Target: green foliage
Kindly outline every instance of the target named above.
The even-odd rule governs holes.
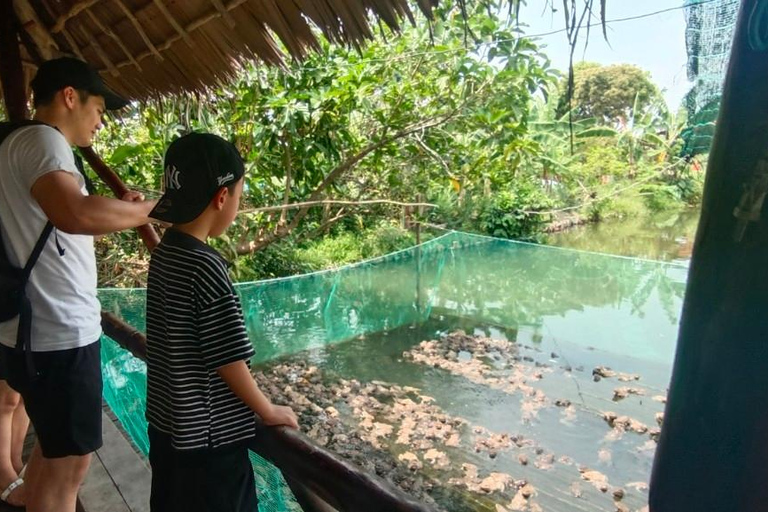
[[[540,214],[552,208],[553,204],[552,200],[543,193],[541,189],[531,184],[524,184],[516,187],[512,190],[502,192],[494,196],[480,215],[480,225],[485,233],[494,237],[527,240],[534,240],[540,234],[542,229],[550,219],[549,215]]]
[[[300,260],[311,268],[315,270],[340,266],[359,261],[363,259],[359,237],[352,233],[343,233],[339,235],[326,237],[319,240],[308,248],[299,250],[297,256]]]
[[[681,199],[678,187],[660,183],[651,183],[644,186],[642,190],[643,196],[648,207],[653,212],[658,212],[666,210],[678,205]]]
[[[643,188],[643,192],[648,208],[653,212],[668,210],[678,208],[682,204],[695,205],[700,203],[703,191],[704,172],[693,170],[691,165],[682,165],[664,175],[660,181],[647,184]]]
[[[251,254],[231,259],[230,274],[233,280],[237,282],[261,280],[300,274],[313,271],[317,268],[301,258],[299,251],[291,241],[284,241],[277,244],[273,244]]]
[[[625,64],[602,66],[598,64],[585,62],[574,65],[574,80],[571,103],[575,119],[595,118],[609,124],[625,122],[633,110],[643,110],[659,98],[658,88],[652,83],[649,73],[633,65]],[[569,109],[567,98],[568,78],[561,80],[560,89],[560,103],[558,107],[558,115],[565,115]]]
[[[445,192],[433,198],[439,207],[430,212],[429,223],[443,225],[447,228],[484,234],[495,237],[528,240],[535,240],[552,217],[547,213],[556,204],[537,183],[530,181],[520,181],[509,184],[508,189],[486,196],[479,194],[466,194],[461,196],[451,192]]]
[[[376,257],[398,251],[414,245],[416,241],[413,233],[390,221],[382,221],[379,225],[372,229],[368,230],[361,235],[361,252],[363,257],[367,259]],[[426,241],[427,237],[421,240]]]
[[[325,237],[309,243],[306,247],[296,251],[295,256],[302,266],[316,270],[338,267],[365,259],[373,258],[410,247],[415,244],[415,236],[410,232],[390,222],[383,221],[377,226],[367,229],[360,233],[347,232]]]

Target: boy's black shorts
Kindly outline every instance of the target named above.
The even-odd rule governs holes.
[[[150,512],[258,512],[258,504],[253,471],[248,455],[248,448],[242,443],[235,443],[225,447],[208,450],[195,450],[187,452],[174,449],[169,435],[159,431],[150,425],[148,429],[150,448],[149,458],[152,469],[152,478],[150,504]]]
[[[100,342],[96,341],[86,346],[67,350],[34,353],[33,358],[37,377],[30,379],[27,373],[24,354],[0,344],[0,359],[8,384],[22,396],[28,414],[33,425],[44,457],[55,458],[92,453],[102,446],[102,381],[100,359]]]

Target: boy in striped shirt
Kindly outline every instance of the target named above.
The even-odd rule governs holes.
[[[286,425],[298,429],[296,416],[290,408],[272,404],[259,389],[251,375],[248,362],[254,353],[245,328],[240,303],[227,274],[227,264],[217,252],[205,243],[208,238],[220,236],[235,219],[243,186],[244,165],[236,147],[213,134],[193,133],[175,140],[165,154],[164,195],[151,213],[152,217],[172,224],[153,253],[148,277],[147,300],[148,375],[147,398],[151,465],[153,472],[150,505],[153,512],[191,511],[256,512],[258,502],[246,444],[254,435],[256,423],[254,413],[267,425]]]

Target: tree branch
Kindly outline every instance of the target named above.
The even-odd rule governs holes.
[[[359,205],[382,204],[390,204],[398,206],[421,207],[437,207],[437,204],[420,202],[414,203],[383,199],[375,200],[361,200],[357,201],[339,200],[323,200],[295,203],[278,206],[273,206],[249,209],[238,212],[238,215],[265,212],[270,212],[315,206],[336,204],[343,205]]]

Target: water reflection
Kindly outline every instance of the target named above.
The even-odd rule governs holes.
[[[551,245],[601,253],[629,256],[653,260],[684,263],[690,260],[700,213],[698,209],[692,209],[657,213],[653,215],[632,217],[618,220],[609,220],[598,223],[572,228],[560,233],[548,235],[544,243]]]

